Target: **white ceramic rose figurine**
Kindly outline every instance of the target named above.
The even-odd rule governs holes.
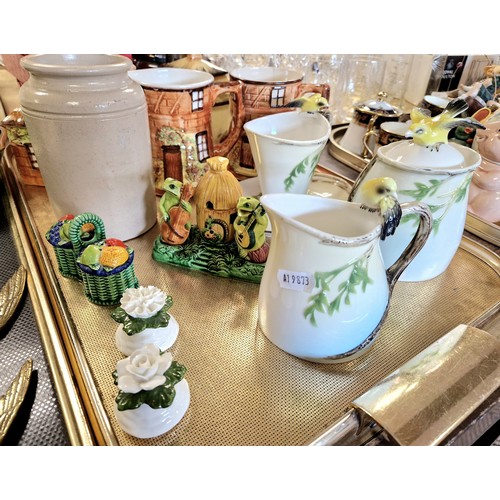
[[[120,324],[116,330],[115,339],[117,348],[125,355],[129,355],[138,348],[151,343],[156,345],[163,351],[171,347],[178,336],[179,326],[174,317],[167,312],[173,303],[172,298],[154,285],[126,289],[120,301],[120,306],[113,311],[111,317]]]
[[[184,366],[174,361],[171,354],[167,352],[162,353],[158,347],[153,344],[147,344],[133,352],[130,356],[118,362],[113,376],[119,392],[115,400],[115,415],[121,428],[129,434],[139,438],[150,438],[158,436],[172,429],[182,418],[188,409],[190,401],[190,393],[188,384],[184,377],[186,370]]]

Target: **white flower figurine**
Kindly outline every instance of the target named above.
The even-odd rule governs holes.
[[[134,351],[129,357],[122,360],[117,363],[117,385],[120,390],[126,393],[136,394],[142,390],[149,391],[165,383],[167,378],[164,375],[172,363],[172,355],[167,352],[162,354],[157,346],[152,344],[148,344]]]
[[[155,286],[150,285],[146,287],[142,286],[135,288],[128,288],[124,293],[120,301],[121,306],[130,317],[137,318],[150,318],[159,312],[163,307],[167,298],[167,294]]]

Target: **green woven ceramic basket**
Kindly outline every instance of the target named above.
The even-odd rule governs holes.
[[[82,273],[84,288],[86,297],[94,304],[107,306],[112,305],[116,305],[120,303],[120,299],[127,288],[138,288],[138,281],[135,275],[133,262],[131,262],[128,267],[116,274],[104,276],[98,276],[90,274],[83,270]]]
[[[59,271],[63,277],[67,278],[74,279],[81,281],[82,280],[80,271],[76,265],[74,253],[73,249],[53,247],[58,265]]]
[[[61,245],[59,231],[65,220],[60,220],[50,228],[45,235],[47,240],[53,246],[58,266],[59,271],[63,277],[82,281],[82,275],[80,270],[76,263],[76,260],[82,248],[87,245],[93,243],[106,237],[103,221],[94,214],[84,213],[71,220],[70,231],[69,230],[71,241]],[[93,224],[93,230],[89,232],[85,230],[85,224]],[[75,240],[77,242],[75,247]]]

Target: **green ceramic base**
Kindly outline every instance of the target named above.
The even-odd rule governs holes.
[[[183,245],[168,245],[162,242],[159,235],[155,240],[152,255],[155,260],[162,263],[166,263],[213,274],[221,277],[234,278],[256,283],[260,283],[265,264],[253,263],[244,259],[239,256],[236,242],[224,243],[212,243],[204,239],[196,226],[192,226],[189,237]]]

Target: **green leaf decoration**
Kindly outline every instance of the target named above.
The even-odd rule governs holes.
[[[374,247],[372,245],[363,255],[341,267],[331,271],[325,272],[317,272],[314,274],[315,282],[315,287],[320,289],[317,293],[312,295],[309,299],[310,304],[304,311],[304,317],[309,320],[313,326],[317,326],[316,314],[327,314],[331,316],[335,313],[340,311],[342,303],[347,306],[351,305],[351,294],[356,294],[360,286],[362,292],[365,292],[368,285],[373,283],[373,280],[369,277],[367,268],[370,256]],[[330,301],[327,292],[331,291],[331,284],[337,276],[348,269],[352,269],[346,280],[338,284],[337,288],[338,294]]]
[[[169,325],[170,316],[168,313],[168,309],[172,306],[173,300],[171,296],[167,296],[165,304],[157,314],[149,318],[136,318],[129,316],[123,308],[118,307],[111,313],[111,317],[118,323],[122,323],[124,332],[129,336],[134,335],[143,331],[147,328],[156,328],[165,327]]]
[[[312,177],[315,168],[318,162],[322,149],[321,147],[320,149],[314,152],[293,168],[289,176],[284,180],[285,190],[287,193],[293,187],[295,180],[299,175],[304,174],[308,174],[310,179]]]
[[[187,370],[183,365],[173,360],[171,365],[164,375],[166,378],[166,382],[150,391],[141,391],[135,394],[126,393],[120,390],[115,399],[119,411],[134,409],[138,408],[143,404],[148,404],[152,409],[166,408],[170,406],[174,400],[175,396],[175,390],[174,386],[183,379]],[[115,384],[117,384],[117,374],[114,370],[113,375]]]
[[[447,198],[446,202],[439,204],[431,204],[427,203],[433,216],[432,231],[437,235],[441,223],[448,212],[454,204],[459,203],[466,197],[468,188],[473,176],[471,172],[454,191],[444,193],[438,196],[438,198]],[[449,178],[441,180],[431,179],[428,185],[418,182],[414,184],[416,188],[415,190],[402,190],[397,192],[410,196],[417,201],[425,201],[426,196],[431,196],[436,194],[438,190]],[[417,228],[419,221],[419,216],[415,214],[409,214],[402,217],[400,224],[411,223]],[[442,211],[440,215],[436,216],[439,211]]]

